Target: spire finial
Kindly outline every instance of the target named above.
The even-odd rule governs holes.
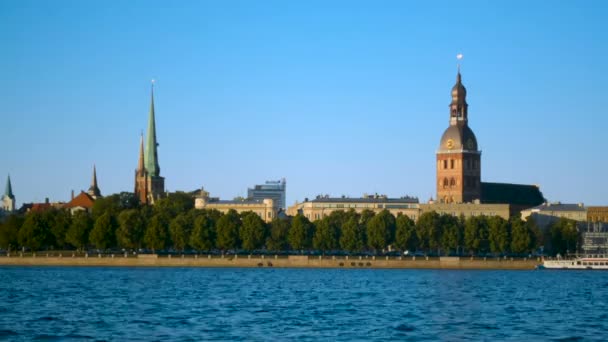
[[[463,54],[462,53],[458,53],[456,56],[456,57],[458,61],[457,66],[457,70],[459,76],[460,74],[460,62],[463,58]]]

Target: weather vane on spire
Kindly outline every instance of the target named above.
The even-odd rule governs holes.
[[[463,58],[463,54],[462,53],[458,53],[456,56],[456,57],[458,61],[457,65],[458,73],[460,73],[460,62]]]

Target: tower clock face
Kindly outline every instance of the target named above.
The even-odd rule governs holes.
[[[452,139],[448,139],[448,141],[446,143],[446,147],[449,149],[453,149],[454,147],[454,141]]]
[[[472,139],[470,137],[467,142],[467,148],[470,150],[474,149],[475,145],[474,147],[474,143]]]

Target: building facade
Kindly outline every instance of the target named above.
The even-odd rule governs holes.
[[[429,212],[436,212],[439,214],[445,214],[457,217],[462,216],[466,218],[474,216],[485,216],[489,217],[498,216],[506,220],[508,220],[511,216],[512,210],[510,204],[483,204],[478,202],[472,203],[437,203],[421,204],[420,206],[421,214]]]
[[[261,200],[269,198],[274,200],[281,209],[286,210],[286,182],[285,177],[279,181],[266,181],[265,184],[260,185],[256,185],[252,188],[248,188],[248,198],[255,200]]]
[[[521,217],[524,221],[531,217],[541,230],[542,229],[547,228],[550,224],[557,221],[561,218],[567,218],[582,223],[587,222],[587,210],[583,203],[575,204],[566,204],[559,202],[548,202],[541,205],[521,211]]]
[[[604,223],[608,223],[608,206],[590,206],[588,207],[587,208],[587,221],[590,222],[596,223],[597,222]]]
[[[419,216],[420,212],[420,205],[418,199],[413,197],[389,198],[384,195],[365,195],[360,198],[320,196],[310,201],[306,199],[304,202],[295,204],[287,209],[287,214],[290,216],[301,214],[312,221],[318,220],[329,215],[334,211],[346,211],[353,210],[359,213],[365,210],[369,210],[378,213],[384,210],[387,210],[396,216],[400,214],[406,215],[416,221]]]
[[[146,148],[144,153],[144,136],[141,137],[138,167],[135,171],[135,193],[142,204],[152,204],[165,194],[164,178],[160,176],[160,169],[157,150],[158,144],[156,136],[155,114],[154,101],[154,92],[152,85],[151,96],[151,101],[147,134]]]
[[[228,200],[221,200],[217,198],[210,197],[208,192],[201,188],[200,194],[195,197],[195,209],[214,209],[226,214],[229,210],[234,210],[238,213],[253,212],[259,216],[266,222],[270,222],[277,217],[280,209],[277,203],[272,198],[258,199]]]
[[[452,100],[450,107],[450,121],[449,126],[444,132],[441,139],[439,148],[436,154],[436,164],[437,203],[470,203],[476,200],[481,200],[481,153],[478,149],[477,139],[468,124],[468,105],[466,101],[466,89],[462,83],[460,71],[458,71],[456,83],[451,90]]]

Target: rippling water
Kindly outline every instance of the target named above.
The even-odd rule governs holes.
[[[386,340],[390,339],[407,340],[605,340],[608,336],[608,272],[524,271],[370,270],[151,268],[98,268],[0,267],[0,340],[197,340]]]

